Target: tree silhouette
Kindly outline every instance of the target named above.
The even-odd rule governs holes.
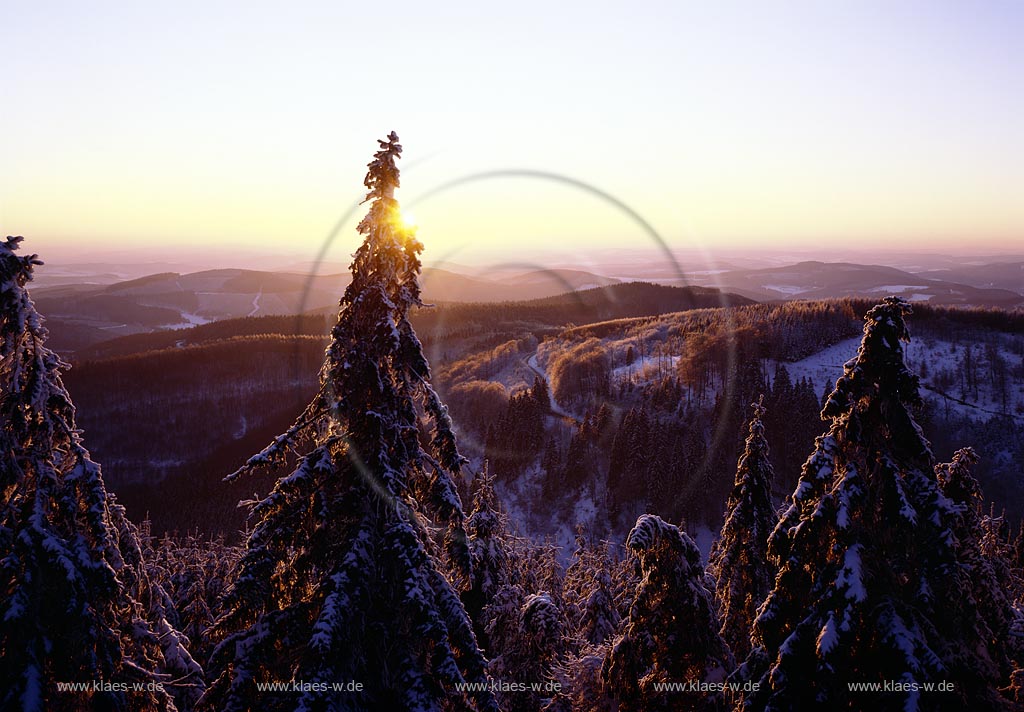
[[[456,688],[463,682],[486,682],[483,661],[469,619],[445,571],[424,517],[431,516],[444,528],[444,554],[453,574],[464,584],[470,574],[470,558],[463,527],[464,516],[454,480],[463,465],[447,411],[430,384],[428,363],[409,321],[409,311],[420,304],[420,243],[402,219],[394,193],[400,182],[396,161],[402,149],[394,132],[381,143],[365,179],[370,207],[357,229],[366,238],[353,257],[351,283],[344,293],[321,373],[321,389],[293,426],[233,476],[285,462],[290,451],[303,452],[293,472],[279,480],[271,493],[252,509],[256,522],[216,629],[227,634],[210,660],[217,677],[206,699],[219,710],[263,710],[495,709],[490,692],[463,693]],[[361,685],[360,691],[340,693],[316,688],[276,696],[258,693],[256,683],[291,680],[327,684],[350,681]]]

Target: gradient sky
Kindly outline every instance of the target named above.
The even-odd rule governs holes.
[[[1024,2],[557,3],[338,3],[29,3],[0,0],[0,167],[0,230],[32,239],[27,247],[48,257],[109,248],[161,247],[195,254],[210,247],[248,252],[314,252],[337,220],[361,194],[361,180],[378,138],[394,128],[406,146],[400,200],[409,201],[453,179],[483,171],[524,168],[555,172],[588,182],[628,203],[677,246],[830,248],[853,243],[910,249],[1024,250]],[[414,213],[432,256],[466,257],[476,249],[641,245],[646,239],[634,223],[590,194],[553,183],[509,178],[461,186],[423,201]],[[336,255],[350,252],[356,240],[350,227],[339,238]]]

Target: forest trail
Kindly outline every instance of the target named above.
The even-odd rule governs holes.
[[[551,403],[551,413],[568,421],[573,425],[577,426],[581,424],[582,420],[576,415],[565,410],[559,406],[552,395],[550,399]],[[547,384],[549,382],[546,372],[539,365],[537,361],[537,353],[533,352],[525,361],[530,370],[543,379]]]

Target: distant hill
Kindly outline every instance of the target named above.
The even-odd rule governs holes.
[[[726,303],[736,305],[740,298],[757,301],[848,298],[876,299],[891,294],[934,305],[961,305],[1012,309],[1024,306],[1024,262],[997,262],[918,272],[886,266],[841,262],[806,261],[779,267],[715,270],[687,275],[693,286],[678,285],[678,276],[664,265],[648,265],[649,281],[691,292],[655,292],[651,283],[642,298],[635,287],[628,298],[613,291],[574,300],[561,300],[561,295],[634,284],[576,268],[536,269],[510,263],[470,272],[463,266],[439,263],[459,270],[425,267],[421,280],[425,302],[438,304],[518,304],[513,310],[525,319],[548,324],[575,322],[648,313],[653,309],[688,309],[696,305],[715,306],[720,304],[698,290],[713,289],[731,294]],[[316,275],[236,269],[218,269],[191,273],[163,272],[113,284],[78,283],[36,288],[32,294],[51,327],[52,346],[66,354],[120,337],[238,318],[306,313],[332,314],[349,279],[348,273]]]
[[[170,328],[181,328],[221,320],[253,316],[288,315],[334,309],[350,278],[347,273],[319,275],[234,269],[216,269],[187,274],[164,272],[112,284],[64,283],[32,290],[39,310],[48,317],[53,335],[52,347],[67,354],[110,339]],[[426,267],[421,278],[424,299],[429,302],[498,302],[524,300],[550,296],[577,289],[616,284],[617,280],[577,270],[498,270],[495,274],[474,276]]]
[[[414,324],[424,341],[435,341],[455,333],[493,331],[514,325],[518,329],[538,329],[627,317],[650,316],[696,308],[744,305],[752,302],[747,298],[699,287],[678,288],[646,283],[625,283],[525,301],[463,303],[449,302],[418,310],[413,317]],[[102,359],[159,349],[180,348],[236,337],[264,334],[295,335],[324,335],[333,321],[335,306],[302,316],[264,316],[229,319],[188,328],[133,334],[86,345],[74,351],[74,361],[84,361]]]
[[[171,349],[182,349],[234,338],[266,335],[291,336],[325,336],[333,319],[321,314],[309,314],[302,316],[275,316],[247,317],[218,321],[185,329],[159,331],[135,334],[117,338],[84,347],[74,354],[74,361],[82,362],[103,360],[147,352]]]
[[[988,287],[936,278],[940,275],[953,277],[959,274],[951,270],[919,274],[887,266],[806,261],[781,267],[728,271],[715,276],[714,282],[722,287],[759,300],[772,299],[825,299],[849,297],[877,298],[889,295],[902,296],[912,301],[925,301],[935,305],[962,305],[1010,308],[1024,304],[1024,293],[1002,286],[1012,284],[1024,291],[1019,269],[1014,283],[1012,267],[988,265],[975,273],[976,279],[989,279],[980,275],[1000,274],[1002,279],[993,279]]]
[[[1024,261],[997,263],[978,265],[966,265],[948,269],[930,271],[924,274],[935,279],[958,282],[980,288],[1003,289],[1024,294]]]

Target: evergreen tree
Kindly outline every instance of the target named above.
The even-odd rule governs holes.
[[[541,460],[541,468],[545,475],[545,487],[552,486],[557,479],[558,473],[562,471],[562,454],[554,437],[548,439]]]
[[[1022,520],[1019,525],[1017,534],[1012,543],[1011,549],[1012,551],[1012,562],[1015,569],[1024,570],[1024,520]]]
[[[563,473],[564,486],[572,490],[579,490],[583,485],[592,484],[599,469],[597,441],[599,432],[589,417],[584,419],[572,436],[567,450],[565,466]]]
[[[821,423],[819,414],[822,406],[811,382],[804,378],[793,383],[785,366],[779,362],[773,380],[771,394],[765,401],[767,412],[764,422],[767,438],[772,447],[771,458],[776,477],[774,485],[776,493],[781,496],[789,494],[796,485],[804,459],[814,446],[814,436]]]
[[[754,411],[744,452],[739,459],[734,486],[727,502],[725,524],[711,554],[711,568],[716,578],[716,595],[722,620],[721,634],[737,658],[746,656],[750,649],[750,636],[758,608],[766,598],[774,580],[775,572],[767,558],[767,541],[776,520],[770,493],[774,473],[764,432],[763,420],[765,413],[762,397],[753,407]]]
[[[792,402],[780,405],[783,409],[782,416],[787,419],[786,434],[780,445],[782,450],[781,469],[776,465],[777,493],[784,496],[792,492],[799,478],[806,453],[813,451],[815,443],[815,433],[819,431],[822,425],[821,412],[822,407],[811,380],[802,377],[795,386]]]
[[[496,598],[499,592],[514,582],[515,569],[501,513],[498,509],[497,499],[493,487],[493,478],[485,464],[484,469],[479,476],[474,501],[474,506],[467,522],[472,569],[469,588],[462,592],[462,598],[483,648],[493,655],[495,651],[487,640],[485,610]]]
[[[567,613],[575,625],[579,641],[586,641],[595,647],[608,639],[616,630],[621,619],[614,599],[612,578],[609,569],[612,564],[607,546],[597,547],[587,535],[586,529],[582,524],[577,526],[576,545],[572,560],[565,573],[565,596],[567,600]]]
[[[613,420],[613,413],[612,409],[607,402],[603,402],[594,417],[594,424],[598,436],[605,439],[608,437]]]
[[[579,632],[582,639],[593,645],[599,645],[610,638],[616,631],[621,620],[613,598],[611,576],[605,568],[601,567],[595,571],[593,577],[594,581],[589,593],[583,601],[581,607],[579,626]]]
[[[525,597],[519,611],[517,631],[502,652],[492,662],[491,667],[496,680],[512,683],[542,683],[551,678],[554,667],[564,653],[565,624],[564,615],[551,594],[542,591]],[[527,690],[510,691],[504,698],[502,708],[510,712],[539,712],[554,696],[554,690]]]
[[[56,682],[101,682],[111,685],[160,683],[177,691],[184,709],[202,686],[201,672],[160,610],[163,592],[143,579],[138,535],[105,487],[99,466],[90,457],[75,422],[75,408],[62,382],[61,371],[67,367],[45,344],[48,335],[26,289],[38,257],[15,255],[22,237],[8,237],[0,246],[0,510],[0,707],[6,710],[170,710],[176,707],[168,692],[159,687],[130,693],[114,688],[77,693],[57,692]]]
[[[150,522],[144,521],[140,526],[140,535],[148,578],[153,583],[158,583],[166,592],[164,610],[169,621],[188,638],[190,651],[195,658],[206,661],[219,639],[211,633],[210,627],[217,617],[219,601],[233,575],[240,551],[238,547],[226,545],[220,537],[206,541],[192,534],[180,540],[166,536],[156,545],[150,533]]]
[[[644,475],[649,461],[650,423],[646,410],[641,407],[631,409],[626,413],[614,437],[611,449],[608,476],[608,490],[612,508],[613,520],[623,503],[640,499],[645,493]]]
[[[565,569],[561,562],[562,549],[549,538],[542,543],[522,542],[516,557],[518,568],[517,578],[526,593],[545,592],[560,609],[564,609]]]
[[[578,654],[555,666],[553,675],[560,687],[559,692],[545,708],[543,712],[617,712],[618,706],[613,696],[606,690],[601,678],[602,665],[607,654],[607,643],[597,646],[587,646]]]
[[[539,376],[536,376],[532,387],[530,391],[531,395],[540,407],[542,413],[549,413],[551,410],[551,399],[547,381]]]
[[[734,471],[735,459],[741,451],[746,429],[745,411],[749,403],[765,391],[766,379],[760,360],[744,354],[750,346],[743,344],[740,334],[736,346],[735,362],[725,373],[722,390],[717,396],[712,413],[713,429],[705,466],[693,478],[692,507],[706,521],[715,521],[722,512],[721,507],[731,489],[731,476],[723,475]]]
[[[619,708],[623,712],[657,710],[710,710],[725,709],[722,695],[659,690],[660,683],[721,682],[733,667],[733,659],[728,647],[720,635],[713,594],[706,586],[707,581],[698,548],[686,534],[654,515],[642,515],[628,536],[626,546],[637,557],[642,575],[623,633],[615,642],[604,663],[602,677],[609,692],[618,698]]]
[[[904,364],[903,343],[910,339],[904,319],[911,306],[892,296],[866,313],[862,344],[827,400],[822,416],[832,424],[806,463],[788,507],[769,540],[769,553],[780,564],[780,573],[755,623],[755,648],[748,659],[744,675],[759,679],[760,688],[745,700],[749,710],[830,709],[1001,709],[1005,703],[996,690],[999,669],[992,665],[991,641],[983,639],[984,623],[971,602],[971,584],[957,560],[956,538],[948,523],[954,506],[939,492],[931,450],[910,411],[920,403],[917,379]],[[912,683],[955,681],[956,691],[929,696],[912,688]],[[899,682],[893,689],[870,694],[851,692],[849,682]]]
[[[984,627],[977,631],[978,637],[992,643],[977,650],[978,654],[989,658],[984,662],[998,670],[999,679],[1006,680],[1013,669],[1009,654],[1012,648],[1021,646],[1011,644],[1011,630],[1019,618],[1008,595],[1013,586],[1009,562],[1006,557],[1004,540],[995,530],[994,522],[1001,521],[982,514],[983,495],[979,484],[970,469],[979,461],[973,448],[963,448],[955,453],[951,462],[937,465],[936,472],[941,491],[956,507],[950,514],[950,528],[955,536],[959,563],[971,585],[970,596],[966,600],[979,614]]]
[[[217,677],[205,699],[219,710],[369,710],[495,709],[489,690],[465,694],[456,689],[464,682],[486,682],[485,665],[464,607],[443,569],[425,520],[428,515],[442,525],[447,561],[460,582],[467,582],[472,565],[463,527],[464,516],[454,481],[463,465],[447,410],[429,383],[429,367],[408,318],[411,308],[421,305],[419,284],[421,243],[403,222],[393,193],[399,184],[399,137],[391,133],[374,156],[365,180],[370,210],[357,229],[366,239],[354,255],[351,284],[346,288],[321,373],[321,389],[293,426],[231,477],[286,462],[288,453],[305,451],[298,463],[251,512],[256,522],[215,630],[225,635],[210,660]],[[256,683],[291,680],[313,683],[360,682],[362,691],[341,694],[314,689],[275,697],[257,693]],[[422,432],[421,407],[431,432]]]
[[[793,395],[794,385],[787,369],[780,361],[776,366],[772,380],[771,389],[770,406],[774,409],[788,402]]]
[[[485,448],[485,457],[501,478],[512,479],[523,474],[541,452],[545,444],[544,418],[547,406],[538,401],[534,391],[528,390],[514,394],[509,400],[505,412],[494,427],[488,430]]]
[[[145,555],[139,530],[127,517],[124,507],[117,503],[113,495],[108,495],[108,507],[111,525],[117,534],[117,545],[124,563],[119,578],[128,607],[121,612],[122,622],[130,621],[134,636],[143,642],[150,652],[149,657],[157,661],[157,668],[166,681],[178,707],[182,709],[193,709],[203,691],[203,671],[186,646],[191,644],[188,635],[175,629],[180,623],[174,604],[158,577],[154,577]]]

